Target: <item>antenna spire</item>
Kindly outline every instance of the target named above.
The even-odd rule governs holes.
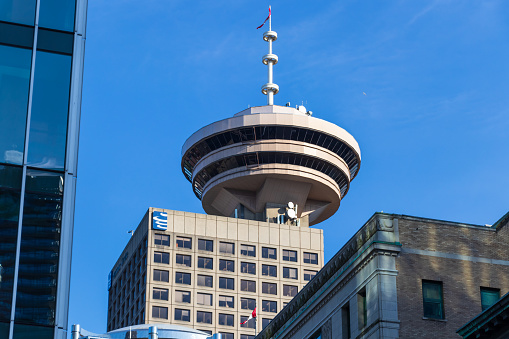
[[[277,33],[271,29],[271,6],[269,6],[269,14],[268,18],[269,22],[269,30],[263,33],[263,39],[269,43],[269,53],[263,56],[262,61],[264,64],[268,66],[268,82],[262,86],[261,90],[263,94],[267,95],[267,105],[273,105],[273,96],[279,92],[279,86],[273,82],[273,65],[277,64],[278,60],[278,56],[272,53],[272,42],[277,40]]]

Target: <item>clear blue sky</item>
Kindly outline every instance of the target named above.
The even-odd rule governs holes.
[[[306,103],[315,116],[332,122],[346,129],[358,140],[362,153],[362,166],[337,214],[317,227],[324,229],[327,260],[377,211],[479,224],[492,224],[509,210],[509,1],[374,1],[300,1],[280,0],[272,2],[273,28],[280,34],[273,51],[280,56],[273,75],[281,91],[274,97],[277,105]],[[260,59],[268,50],[262,38],[263,29],[255,30],[267,16],[269,2],[240,0],[193,1],[169,0],[110,0],[89,2],[74,239],[69,323],[79,323],[87,330],[105,333],[107,312],[107,275],[130,237],[126,231],[134,229],[150,206],[201,213],[201,205],[180,170],[181,148],[187,137],[206,124],[229,117],[247,107],[266,104],[260,88],[266,81],[266,68]]]

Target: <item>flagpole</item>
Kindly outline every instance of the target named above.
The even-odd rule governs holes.
[[[274,105],[273,96],[278,93],[279,89],[278,85],[273,83],[273,67],[278,61],[278,56],[272,53],[272,42],[277,40],[277,32],[272,31],[271,22],[271,6],[269,6],[269,15],[262,25],[257,28],[261,28],[265,24],[268,19],[269,23],[269,31],[264,33],[263,38],[269,45],[269,49],[268,54],[264,55],[262,59],[263,63],[268,66],[268,81],[261,89],[263,94],[267,95],[267,105]]]

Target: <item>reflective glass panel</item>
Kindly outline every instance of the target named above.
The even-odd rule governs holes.
[[[34,84],[28,154],[28,164],[35,167],[60,170],[64,170],[67,124],[71,68],[71,56],[37,51]]]
[[[27,324],[33,324],[50,326],[54,325],[56,304],[57,280],[62,212],[63,184],[63,176],[57,173],[28,169],[26,177],[26,185],[24,205],[18,280],[15,320]]]
[[[52,327],[35,326],[20,324],[14,324],[13,339],[34,339],[34,333],[38,334],[37,335],[37,339],[54,339],[54,331]]]
[[[0,149],[0,162],[18,164],[22,164],[23,160],[23,156],[28,99],[31,61],[31,50],[0,45]]]
[[[20,204],[20,193],[22,174],[22,168],[13,166],[0,166],[0,321],[9,322],[10,318],[12,297],[12,291],[14,279],[14,273],[16,249],[19,210]],[[0,330],[0,337],[2,337],[2,330]]]
[[[42,27],[66,31],[73,31],[74,27],[75,0],[41,0],[39,18],[39,26]]]
[[[34,26],[36,4],[36,0],[0,0],[0,20],[3,21],[18,23]]]

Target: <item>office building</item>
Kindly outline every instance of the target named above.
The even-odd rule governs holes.
[[[475,225],[384,213],[375,213],[343,247],[256,338],[260,339],[279,338],[329,339],[334,338],[457,338],[457,329],[485,309],[478,319],[483,319],[483,314],[496,323],[500,322],[499,314],[507,300],[493,307],[494,313],[487,311],[503,294],[509,292],[509,249],[509,213],[492,225]]]
[[[0,338],[18,339],[33,338],[36,332],[38,339],[66,338],[75,192],[84,51],[87,1],[78,1],[0,0]]]

